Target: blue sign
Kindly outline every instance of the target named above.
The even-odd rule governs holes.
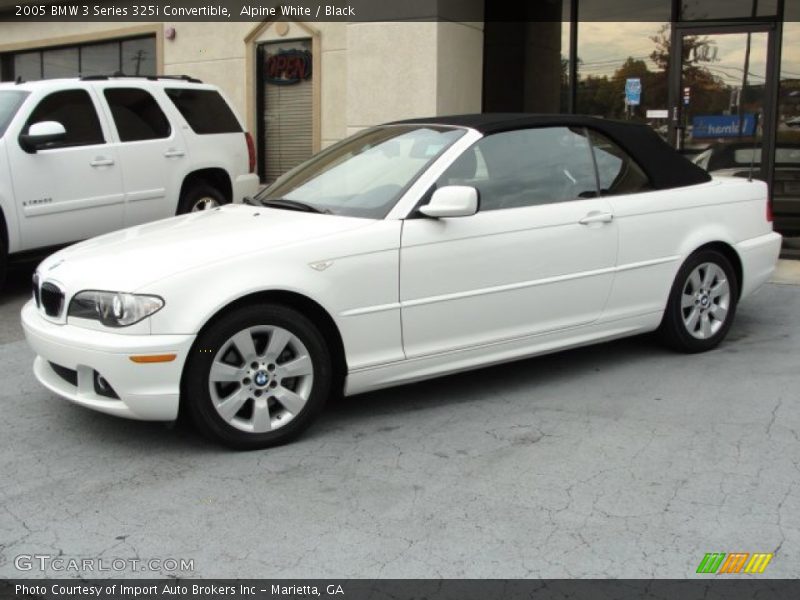
[[[640,78],[627,78],[625,86],[625,92],[626,104],[634,106],[639,105],[641,101],[641,97],[642,87]]]
[[[692,121],[692,138],[725,138],[754,135],[756,126],[756,118],[754,113],[746,113],[742,115],[741,123],[738,115],[715,115],[695,116]]]

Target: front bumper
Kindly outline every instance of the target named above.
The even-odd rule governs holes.
[[[28,342],[37,355],[34,364],[34,373],[40,383],[56,394],[85,407],[117,416],[142,420],[170,421],[177,418],[179,402],[181,372],[195,335],[131,335],[93,330],[66,324],[56,324],[43,319],[32,300],[22,308],[22,325]],[[177,354],[172,362],[135,363],[129,358],[133,355],[150,355]],[[111,398],[97,393],[95,385],[95,372],[100,374],[112,387],[119,398]],[[65,369],[74,372],[76,378],[64,377]],[[56,365],[62,369],[54,369],[52,365]]]

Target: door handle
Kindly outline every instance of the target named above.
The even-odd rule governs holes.
[[[114,160],[110,158],[98,157],[93,160],[89,162],[90,166],[95,167],[110,166],[114,164]]]
[[[173,149],[168,149],[168,150],[164,152],[164,156],[168,158],[178,157],[182,157],[186,154],[183,150]]]
[[[608,223],[612,222],[613,218],[613,214],[609,213],[597,212],[591,212],[583,218],[579,220],[579,223],[583,225],[588,225],[596,223]]]

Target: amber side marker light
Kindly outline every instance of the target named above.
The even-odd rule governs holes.
[[[130,360],[136,363],[157,363],[170,362],[176,359],[177,354],[163,354],[161,355],[147,355],[129,356]]]

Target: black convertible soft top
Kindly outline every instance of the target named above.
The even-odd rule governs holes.
[[[630,122],[575,115],[510,113],[482,113],[403,120],[392,124],[435,124],[473,128],[487,135],[507,131],[549,126],[582,127],[593,129],[608,137],[628,152],[648,175],[654,188],[660,190],[693,185],[710,181],[711,177],[707,172],[678,153],[647,125]]]

